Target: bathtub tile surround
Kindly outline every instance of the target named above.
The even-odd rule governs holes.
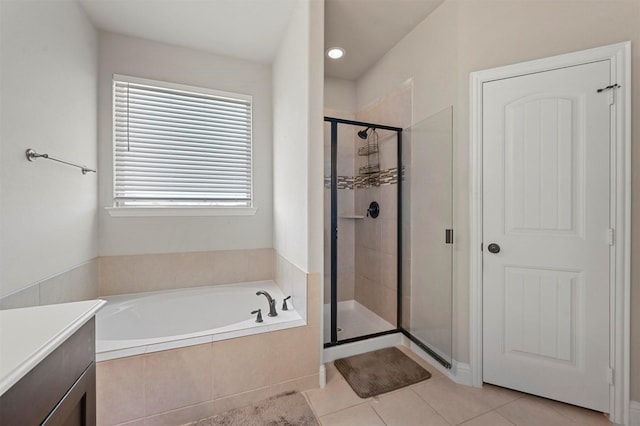
[[[191,287],[273,279],[273,265],[274,251],[270,248],[259,249],[233,250],[132,255],[99,257],[100,286],[98,295],[103,296]]]
[[[95,258],[55,275],[36,282],[20,290],[0,298],[0,309],[8,309],[80,301],[98,298],[98,259]]]
[[[303,319],[307,318],[307,309],[308,303],[304,303],[307,298],[307,283],[309,276],[302,270],[274,250],[273,264],[272,268],[274,272],[273,279],[280,288],[285,296],[291,296],[291,299],[286,302],[294,307]],[[282,300],[277,300],[277,310],[280,310],[282,306]]]
[[[212,345],[206,344],[153,353],[144,356],[145,411],[148,416],[161,413],[190,405],[206,402],[212,400],[212,370],[210,366],[212,355]]]
[[[98,423],[113,425],[122,423],[132,419],[142,418],[145,414],[145,393],[144,356],[134,356],[106,362],[100,362],[96,364],[97,386],[97,415]]]
[[[130,424],[179,424],[197,420],[219,413],[258,402],[276,394],[291,390],[302,391],[318,387],[318,368],[320,364],[320,343],[318,338],[320,331],[319,305],[320,287],[318,274],[309,274],[303,277],[307,307],[307,325],[299,327],[210,343],[100,362],[97,364],[98,424],[103,425]],[[300,286],[294,282],[295,270],[282,261],[281,274],[290,274],[291,280],[281,279],[282,283],[300,297]],[[304,304],[298,299],[296,309]]]

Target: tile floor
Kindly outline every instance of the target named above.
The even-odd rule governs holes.
[[[611,425],[606,416],[600,413],[486,384],[481,390],[456,384],[404,346],[398,346],[401,350],[432,373],[432,378],[417,384],[372,398],[362,399],[355,394],[341,375],[330,362],[327,366],[327,386],[323,389],[314,389],[303,393],[323,426],[374,426],[378,425],[427,426],[446,426],[453,425],[478,426],[588,426]]]

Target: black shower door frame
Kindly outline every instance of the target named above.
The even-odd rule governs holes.
[[[331,178],[330,183],[331,197],[331,226],[330,230],[331,246],[331,299],[330,309],[331,323],[330,342],[323,343],[325,348],[336,346],[391,334],[401,333],[408,338],[440,363],[447,368],[451,368],[451,364],[439,355],[407,330],[402,323],[402,277],[402,267],[403,263],[402,256],[403,249],[402,242],[402,214],[403,178],[404,166],[402,162],[402,141],[403,129],[395,127],[372,123],[329,117],[325,116],[323,121],[331,123]],[[396,132],[397,140],[398,187],[397,192],[397,319],[395,329],[339,340],[337,334],[337,288],[338,284],[337,273],[337,228],[338,224],[337,205],[337,156],[338,128],[339,124],[385,130]]]

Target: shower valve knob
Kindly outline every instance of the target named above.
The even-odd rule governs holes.
[[[367,210],[367,217],[377,218],[378,217],[380,212],[380,208],[379,204],[375,201],[372,201],[369,206]]]

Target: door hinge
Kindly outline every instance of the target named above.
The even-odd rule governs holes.
[[[612,368],[608,368],[607,375],[608,384],[611,385],[615,384],[614,383],[614,371]]]
[[[615,234],[614,229],[608,229],[607,236],[607,242],[609,246],[613,246],[614,244],[614,238]]]

